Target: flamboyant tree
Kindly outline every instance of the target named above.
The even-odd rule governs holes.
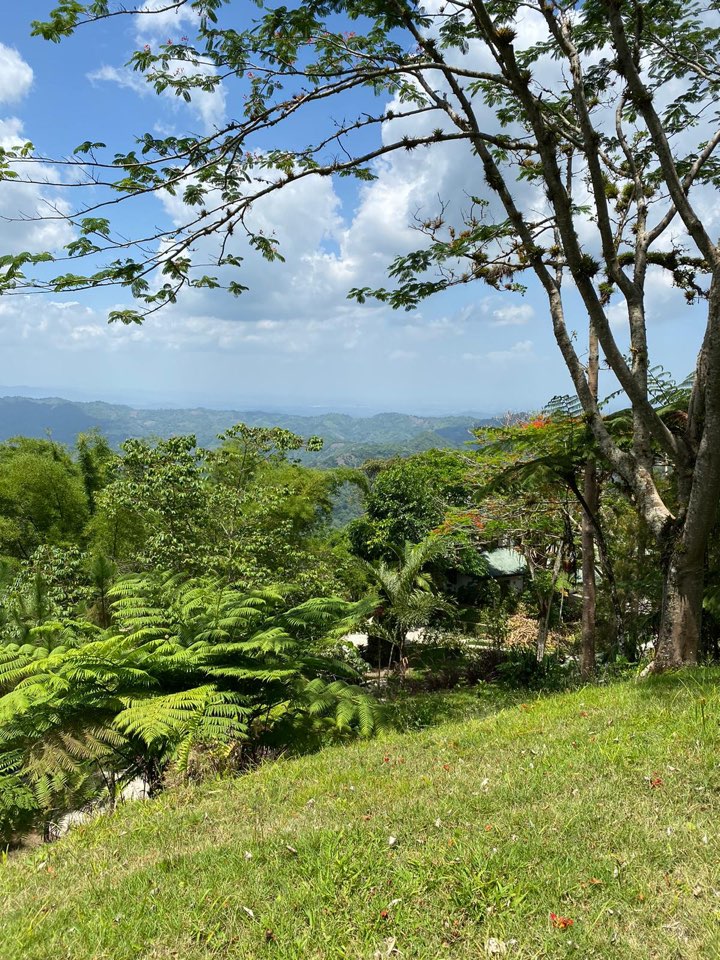
[[[14,254],[0,259],[0,291],[8,293],[32,287],[60,291],[112,285],[126,286],[138,304],[114,311],[110,318],[130,323],[176,299],[184,287],[223,285],[236,295],[245,289],[241,278],[226,278],[242,262],[233,239],[239,234],[268,259],[281,256],[274,239],[254,228],[248,212],[266,196],[315,176],[374,177],[374,161],[393,152],[464,143],[478,183],[464,213],[436,205],[434,195],[419,219],[425,242],[392,263],[390,289],[354,289],[357,300],[373,296],[399,307],[413,307],[423,298],[450,286],[481,280],[500,290],[519,291],[534,282],[546,295],[549,321],[601,455],[622,480],[664,556],[664,601],[656,669],[697,660],[706,541],[720,491],[720,253],[703,202],[718,177],[719,10],[716,0],[432,0],[296,0],[274,8],[259,0],[255,21],[242,23],[248,8],[222,0],[170,0],[142,5],[142,12],[192,11],[192,36],[135,52],[131,63],[159,93],[173,92],[186,100],[233,83],[244,88],[243,110],[208,136],[141,136],[135,148],[104,159],[103,145],[88,140],[67,160],[58,190],[74,172],[73,197],[88,187],[87,200],[52,214],[71,221],[76,233],[65,251],[73,270],[54,274],[47,255]],[[668,425],[653,408],[648,389],[647,289],[663,271],[706,319],[687,409]],[[573,332],[579,312],[633,410],[631,444],[616,443],[601,415],[582,345]],[[130,237],[116,230],[111,218],[119,203],[141,204],[146,196],[168,193],[183,199],[186,223]],[[55,41],[84,24],[133,11],[102,1],[62,0],[34,32]],[[0,156],[0,176],[9,180],[47,183],[47,159],[27,144]],[[670,464],[678,483],[674,501],[663,496],[654,471],[658,456]],[[194,247],[215,236],[217,274],[194,265]],[[305,147],[291,147],[303,116],[324,127]],[[630,351],[627,356],[610,318],[623,318]]]

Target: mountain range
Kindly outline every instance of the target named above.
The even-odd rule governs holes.
[[[43,398],[0,396],[0,442],[15,436],[43,437],[49,435],[58,442],[72,446],[78,434],[95,429],[101,431],[116,449],[127,438],[164,438],[174,435],[194,434],[200,446],[211,447],[217,444],[217,435],[239,421],[251,426],[279,426],[306,437],[316,435],[324,439],[322,452],[304,455],[305,462],[318,466],[357,466],[366,460],[440,447],[461,447],[470,439],[473,427],[497,425],[499,421],[493,418],[480,419],[472,416],[417,416],[395,413],[384,413],[368,417],[354,417],[347,414],[330,413],[311,416],[262,411],[215,410],[200,407],[185,409],[145,409],[103,402],[78,402],[55,397]]]

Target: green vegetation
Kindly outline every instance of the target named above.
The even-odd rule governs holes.
[[[62,251],[0,253],[0,295],[42,291],[55,295],[115,286],[133,300],[110,311],[110,322],[138,323],[192,289],[247,290],[234,273],[251,248],[270,261],[283,261],[277,238],[250,215],[266,196],[316,176],[376,179],[379,159],[415,149],[463,149],[479,193],[458,202],[432,195],[416,214],[420,248],[397,252],[386,287],[354,287],[348,297],[416,311],[426,296],[481,280],[501,295],[540,290],[575,396],[554,398],[542,412],[501,425],[383,415],[368,426],[345,418],[227,424],[206,442],[209,412],[143,416],[136,435],[97,432],[99,415],[118,425],[127,414],[100,404],[82,408],[74,450],[48,438],[13,437],[0,444],[0,818],[3,957],[16,958],[424,958],[527,957],[703,958],[720,954],[717,808],[720,693],[720,594],[720,248],[702,200],[719,183],[717,122],[719,41],[716,0],[640,3],[629,0],[450,0],[430,12],[414,0],[290,0],[237,20],[227,0],[171,0],[142,11],[148,17],[185,7],[187,36],[136,49],[129,64],[160,94],[226,93],[236,113],[203,137],[145,133],[127,151],[88,140],[64,155],[49,214],[73,233]],[[662,276],[705,318],[693,374],[679,384],[650,360],[647,321]],[[33,32],[57,42],[101,19],[114,26],[132,11],[102,0],[60,0]],[[41,187],[53,162],[28,143],[0,148],[0,181]],[[111,223],[104,215],[169,193],[180,210],[169,229],[130,215]],[[64,816],[106,812],[54,847],[10,857],[11,848],[52,834]],[[157,800],[115,811],[119,790],[136,777]],[[611,412],[597,390],[601,358],[628,408]],[[646,683],[608,679],[641,673]],[[307,144],[294,135],[307,117]],[[457,451],[470,426],[475,442]]]
[[[214,450],[199,448],[195,436],[126,440],[117,453],[98,431],[80,435],[73,451],[49,439],[16,438],[0,446],[0,843],[14,846],[33,833],[51,838],[67,815],[109,805],[138,777],[153,795],[168,786],[219,771],[243,773],[262,759],[317,750],[335,742],[372,734],[383,722],[378,697],[395,696],[420,718],[424,708],[402,698],[497,679],[517,690],[561,690],[578,679],[638,661],[658,637],[662,590],[660,558],[618,479],[597,453],[587,425],[559,400],[529,421],[475,431],[475,449],[431,451],[369,462],[361,469],[319,469],[296,462],[299,454],[319,451],[324,441],[280,428],[237,424],[220,435]],[[718,658],[717,528],[709,536],[705,629],[700,653],[708,662]],[[594,602],[589,604],[575,538],[590,518]],[[602,499],[591,512],[579,492],[579,472],[591,451],[597,458],[595,473]],[[362,515],[342,525],[334,504],[353,502]],[[624,416],[614,415],[607,426],[621,438],[626,428]],[[662,478],[667,499],[674,497],[673,475]]]
[[[716,0],[640,3],[635,0],[452,0],[431,11],[415,0],[295,0],[277,7],[259,0],[248,19],[238,24],[228,0],[170,0],[168,8],[142,8],[148,18],[183,9],[190,14],[186,35],[136,47],[128,63],[159,97],[171,94],[191,103],[194,95],[214,93],[235,107],[210,135],[138,132],[131,143],[107,145],[91,135],[73,149],[67,144],[58,162],[78,176],[67,180],[66,204],[35,212],[35,220],[63,220],[72,233],[60,252],[11,249],[0,257],[0,292],[45,291],[54,295],[116,286],[129,298],[109,310],[109,322],[137,324],[194,289],[222,289],[236,298],[248,290],[241,268],[251,252],[279,265],[284,259],[278,236],[263,230],[252,214],[269,196],[320,177],[372,182],[395,157],[418,149],[442,158],[449,149],[465,160],[473,192],[436,197],[434,184],[421,178],[413,217],[418,247],[394,251],[386,285],[376,286],[372,271],[346,294],[361,305],[371,300],[409,311],[450,288],[480,282],[502,295],[539,293],[574,392],[573,403],[593,441],[583,468],[584,614],[582,672],[588,678],[594,669],[593,541],[599,541],[595,468],[598,457],[624,486],[639,520],[662,558],[662,596],[653,672],[697,663],[703,643],[701,626],[707,556],[720,493],[720,338],[717,334],[720,296],[720,247],[703,197],[718,184],[717,71],[720,37],[715,25]],[[683,292],[693,326],[702,311],[691,374],[680,388],[659,378],[649,348],[650,292],[666,281]],[[31,32],[55,43],[104,20],[111,30],[135,11],[103,1],[60,0]],[[43,184],[33,171],[52,160],[27,141],[2,149],[0,177],[11,185]],[[610,427],[597,388],[601,356],[630,407],[620,436]],[[541,613],[537,652],[544,650],[560,567],[534,578]],[[181,212],[172,223],[147,222],[145,202],[168,193],[178,198]],[[678,481],[667,485],[659,459]],[[307,126],[307,140],[297,141],[297,125]]]
[[[128,438],[153,440],[193,434],[201,447],[217,447],[217,437],[240,420],[252,427],[281,427],[302,436],[321,435],[324,440],[323,450],[298,452],[304,463],[317,466],[360,466],[368,460],[442,447],[461,447],[471,439],[471,432],[476,426],[497,424],[495,419],[470,416],[421,417],[395,413],[360,416],[332,413],[317,415],[305,415],[274,412],[202,409],[145,409],[102,402],[76,402],[55,398],[39,399],[0,396],[0,442],[18,435],[45,438],[49,430],[58,443],[72,445],[77,435],[99,429],[115,450]]]
[[[151,793],[160,788],[163,772],[171,762],[179,773],[188,775],[199,754],[214,745],[218,764],[244,769],[268,749],[297,751],[356,732],[366,736],[374,731],[379,715],[378,702],[357,688],[358,672],[349,664],[332,656],[333,645],[362,616],[362,609],[334,598],[311,600],[290,608],[281,595],[267,589],[243,594],[221,583],[132,576],[110,590],[115,600],[112,629],[104,631],[87,623],[47,622],[30,633],[24,644],[4,643],[0,657],[0,684],[11,691],[0,700],[0,734],[2,746],[0,789],[26,793],[17,815],[0,816],[0,837],[11,838],[34,805],[36,818],[47,822],[105,795],[113,804],[118,790],[140,776]]]
[[[0,934],[6,959],[133,960],[137,957],[337,958],[401,956],[427,960],[505,955],[526,958],[594,957],[633,960],[710,957],[719,952],[718,901],[720,845],[715,814],[720,708],[715,670],[583,690],[510,704],[481,688],[473,720],[325,751],[315,756],[269,764],[241,779],[176,790],[148,803],[133,804],[79,828],[59,844],[7,862],[0,873]],[[458,696],[470,714],[474,694]],[[440,713],[455,698],[440,697]]]

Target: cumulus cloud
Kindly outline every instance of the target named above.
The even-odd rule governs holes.
[[[9,337],[42,338],[55,349],[87,359],[102,354],[113,359],[118,369],[134,370],[132,364],[186,364],[191,375],[202,364],[224,376],[271,381],[279,368],[288,384],[310,377],[350,390],[353,366],[397,386],[404,376],[422,383],[441,378],[468,397],[481,396],[482,390],[518,394],[536,384],[543,402],[549,381],[564,376],[555,348],[548,346],[549,360],[543,354],[552,337],[542,301],[531,287],[526,301],[513,294],[491,293],[480,282],[431,302],[411,313],[394,313],[380,304],[357,305],[345,299],[349,287],[384,284],[388,265],[394,257],[427,241],[412,227],[415,214],[430,215],[446,202],[450,219],[469,207],[469,196],[489,195],[480,165],[465,145],[454,143],[395,153],[374,164],[377,179],[353,192],[327,178],[309,178],[264,198],[251,212],[252,227],[278,239],[286,263],[268,263],[249,247],[238,229],[228,251],[245,258],[240,271],[222,269],[221,280],[237,279],[251,288],[237,300],[218,290],[185,290],[179,304],[163,310],[139,328],[107,327],[103,310],[44,300],[12,298],[0,312],[0,327]],[[153,45],[192,31],[194,16],[187,7],[135,19],[138,41]],[[91,76],[95,83],[112,82],[139,96],[156,96],[139,73],[104,65]],[[208,130],[225,116],[224,94],[195,94],[191,110]],[[426,134],[439,124],[435,116],[385,122],[381,134],[386,143],[402,134]],[[513,187],[524,207],[544,212],[545,202],[539,186],[525,181]],[[179,228],[189,214],[179,198],[163,197],[164,213]],[[196,263],[207,263],[219,247],[213,238],[201,241],[192,253]],[[563,82],[557,63],[542,65],[544,83]],[[469,55],[477,67],[489,66],[486,52],[473,43]],[[503,331],[528,325],[538,315],[531,339],[512,340],[521,330]],[[523,363],[523,382],[509,385],[508,367]],[[478,106],[479,116],[488,129],[497,129],[491,110]],[[537,22],[526,21],[522,40],[537,39]],[[492,197],[488,218],[505,217]],[[171,94],[160,103],[186,107]],[[145,9],[158,8],[165,0],[148,0]],[[588,244],[596,235],[596,228],[588,221]],[[658,317],[668,307],[658,300]],[[222,375],[213,373],[206,382],[212,384]],[[541,372],[535,345],[544,358]],[[720,212],[720,200],[707,196]],[[35,238],[38,249],[49,245]]]
[[[35,183],[23,183],[20,179],[0,182],[0,252],[4,254],[25,251],[35,253],[50,250],[56,250],[71,239],[72,230],[62,216],[70,208],[55,189],[41,187]],[[26,96],[33,84],[33,70],[15,49],[0,43],[0,104],[14,104]],[[21,120],[15,116],[0,117],[0,146],[6,149],[15,147],[30,139]],[[33,180],[56,180],[58,175],[48,165],[40,164],[33,168]],[[45,220],[37,219],[42,214],[50,218]]]
[[[20,178],[16,180],[0,182],[0,252],[7,253],[55,251],[72,238],[72,228],[61,216],[69,211],[68,203],[54,190],[43,188],[35,183],[23,183]],[[16,116],[0,120],[0,146],[9,149],[22,143],[28,139],[22,123]],[[33,172],[35,179],[54,179],[55,175],[48,164],[35,165]],[[37,219],[44,214],[49,219]]]
[[[166,9],[169,5],[167,0],[145,0],[135,17],[136,37],[139,42],[145,42],[149,39],[171,36],[168,31],[178,30],[196,24],[199,18],[196,12],[187,4],[173,8]]]
[[[162,94],[162,102],[178,110],[187,109],[201,121],[205,132],[207,133],[222,125],[225,119],[225,109],[226,99],[224,90],[220,87],[214,91],[193,90],[190,103],[176,96],[172,90],[168,89]],[[142,97],[158,97],[152,85],[147,83],[143,75],[126,66],[120,67],[105,65],[87,75],[92,83],[111,82]],[[211,74],[215,71],[209,66],[204,65],[190,68],[195,72]],[[178,60],[178,68],[188,67]]]
[[[0,103],[15,103],[23,99],[29,91],[33,81],[33,71],[29,64],[24,60],[17,50],[4,44],[0,43]]]
[[[519,326],[527,324],[535,315],[535,310],[529,303],[517,304],[510,303],[496,308],[491,311],[491,322],[493,326],[501,327],[508,326]]]

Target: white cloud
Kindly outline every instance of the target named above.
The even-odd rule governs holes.
[[[136,25],[136,36],[139,42],[145,42],[156,38],[179,40],[180,38],[171,34],[173,30],[183,29],[187,25],[196,25],[199,19],[198,15],[187,3],[171,9],[163,9],[169,7],[168,0],[145,0],[135,17]]]
[[[25,251],[35,253],[47,250],[56,250],[71,239],[72,230],[62,217],[70,208],[53,188],[44,188],[36,183],[23,183],[22,176],[27,174],[27,168],[19,167],[20,178],[0,182],[0,252],[4,254]],[[15,49],[0,43],[0,104],[15,103],[25,97],[33,84],[33,70]],[[0,146],[9,149],[20,145],[29,139],[21,120],[13,115],[0,118]],[[32,170],[33,180],[58,180],[57,172],[48,165],[38,163]],[[37,219],[38,215],[47,216],[45,220]]]
[[[15,103],[19,101],[28,93],[33,81],[33,70],[15,49],[0,43],[0,103]]]
[[[5,253],[53,251],[70,241],[73,230],[61,215],[70,211],[67,202],[50,189],[44,189],[36,183],[25,183],[19,179],[0,182],[0,252]],[[0,146],[7,148],[19,145],[28,139],[21,122],[17,117],[0,119]],[[48,165],[40,164],[33,168],[34,179],[56,179],[55,171]],[[35,219],[42,214],[49,219]]]
[[[112,82],[123,88],[128,89],[142,96],[155,93],[139,72],[126,67],[120,68],[104,65],[88,75],[88,79],[92,82]]]
[[[162,95],[162,102],[171,104],[178,109],[187,108],[202,122],[204,131],[209,133],[224,123],[226,100],[225,91],[220,87],[213,91],[197,89],[192,91],[192,100],[188,103],[168,88]],[[109,65],[104,65],[88,75],[90,82],[110,82],[129,90],[142,97],[157,97],[154,87],[145,80],[144,75],[126,66],[120,68]],[[190,67],[182,61],[177,61],[178,69],[186,69],[195,73],[204,73],[209,75],[215,72],[212,67],[205,65]]]
[[[510,326],[518,326],[527,324],[535,315],[535,311],[533,307],[527,303],[517,305],[513,304],[507,304],[492,311],[492,325],[497,327]]]

